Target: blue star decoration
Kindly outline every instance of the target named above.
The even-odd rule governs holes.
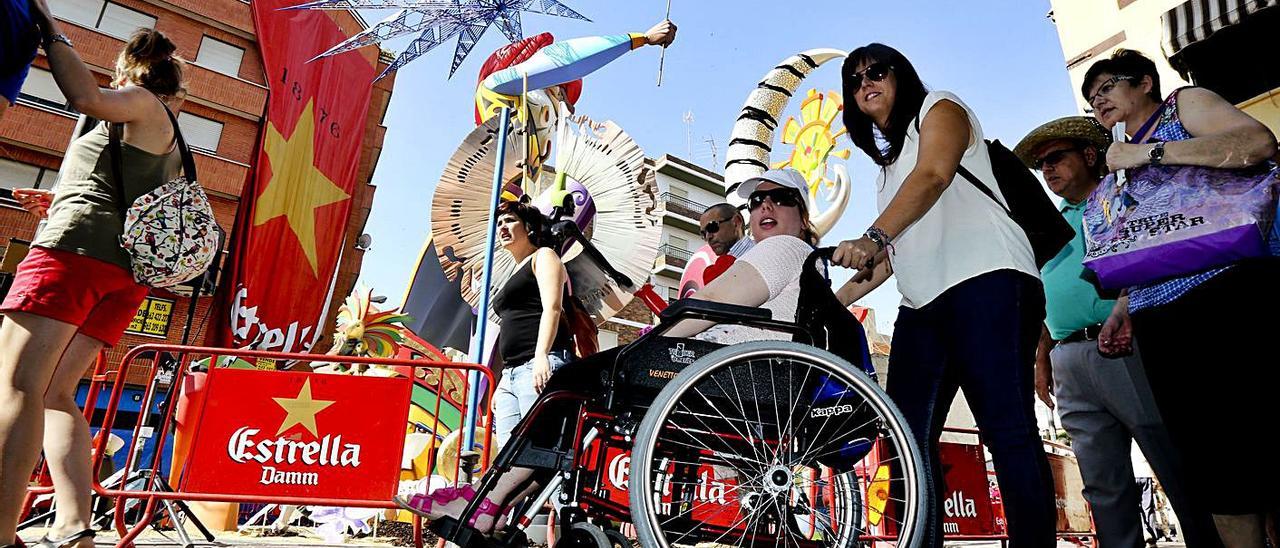
[[[521,12],[537,13],[586,21],[590,20],[557,0],[317,0],[285,9],[319,9],[332,10],[401,8],[397,13],[320,54],[316,58],[334,55],[414,33],[420,33],[398,57],[378,76],[378,80],[453,38],[458,38],[449,75],[450,79],[489,27],[495,24],[509,41],[514,42],[522,39]]]

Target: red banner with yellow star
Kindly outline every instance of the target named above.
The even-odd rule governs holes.
[[[324,498],[384,502],[396,494],[404,440],[404,428],[412,387],[409,377],[388,378],[216,368],[210,372],[206,396],[182,487],[186,491],[213,494]]]
[[[231,264],[220,301],[225,312],[219,316],[230,323],[217,330],[215,345],[239,347],[254,343],[258,349],[294,352],[307,352],[326,329],[320,324],[329,299],[349,217],[375,73],[376,49],[310,60],[347,36],[326,11],[277,9],[298,3],[290,0],[254,0],[252,5],[260,50],[270,90],[265,123],[253,171],[243,191],[233,237]]]

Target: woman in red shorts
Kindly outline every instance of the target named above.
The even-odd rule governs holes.
[[[0,308],[5,317],[0,327],[0,543],[14,542],[24,496],[42,445],[54,484],[58,515],[40,547],[92,547],[90,442],[89,427],[73,398],[79,381],[102,348],[116,344],[149,290],[133,280],[129,256],[118,246],[123,224],[116,202],[120,191],[128,204],[179,174],[181,161],[167,109],[177,110],[183,94],[183,62],[174,55],[175,45],[157,31],[142,28],[131,37],[117,60],[115,89],[100,89],[97,80],[53,19],[44,0],[32,0],[33,14],[43,33],[43,47],[58,86],[76,110],[105,121],[70,145],[61,167],[60,180],[47,211],[48,220],[19,268],[13,285]],[[122,162],[123,182],[112,174],[107,122],[123,125]],[[42,213],[44,202],[32,200],[29,209]]]

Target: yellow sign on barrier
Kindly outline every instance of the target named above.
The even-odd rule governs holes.
[[[161,338],[167,338],[175,302],[174,300],[166,299],[148,295],[140,305],[131,323],[124,332],[130,334]]]

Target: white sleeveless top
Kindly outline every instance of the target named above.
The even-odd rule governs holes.
[[[951,287],[982,274],[1003,269],[1020,271],[1039,278],[1031,246],[1024,232],[1001,207],[958,173],[930,210],[895,238],[891,262],[904,307],[917,308],[925,306]],[[964,108],[971,125],[972,143],[962,157],[961,164],[1004,201],[994,177],[982,129],[974,112],[953,94],[945,91],[933,91],[926,96],[919,115],[922,124],[927,113],[938,101],[948,100]],[[916,165],[918,157],[919,135],[914,123],[910,127],[898,160],[882,170],[877,182],[878,210],[883,212]]]

